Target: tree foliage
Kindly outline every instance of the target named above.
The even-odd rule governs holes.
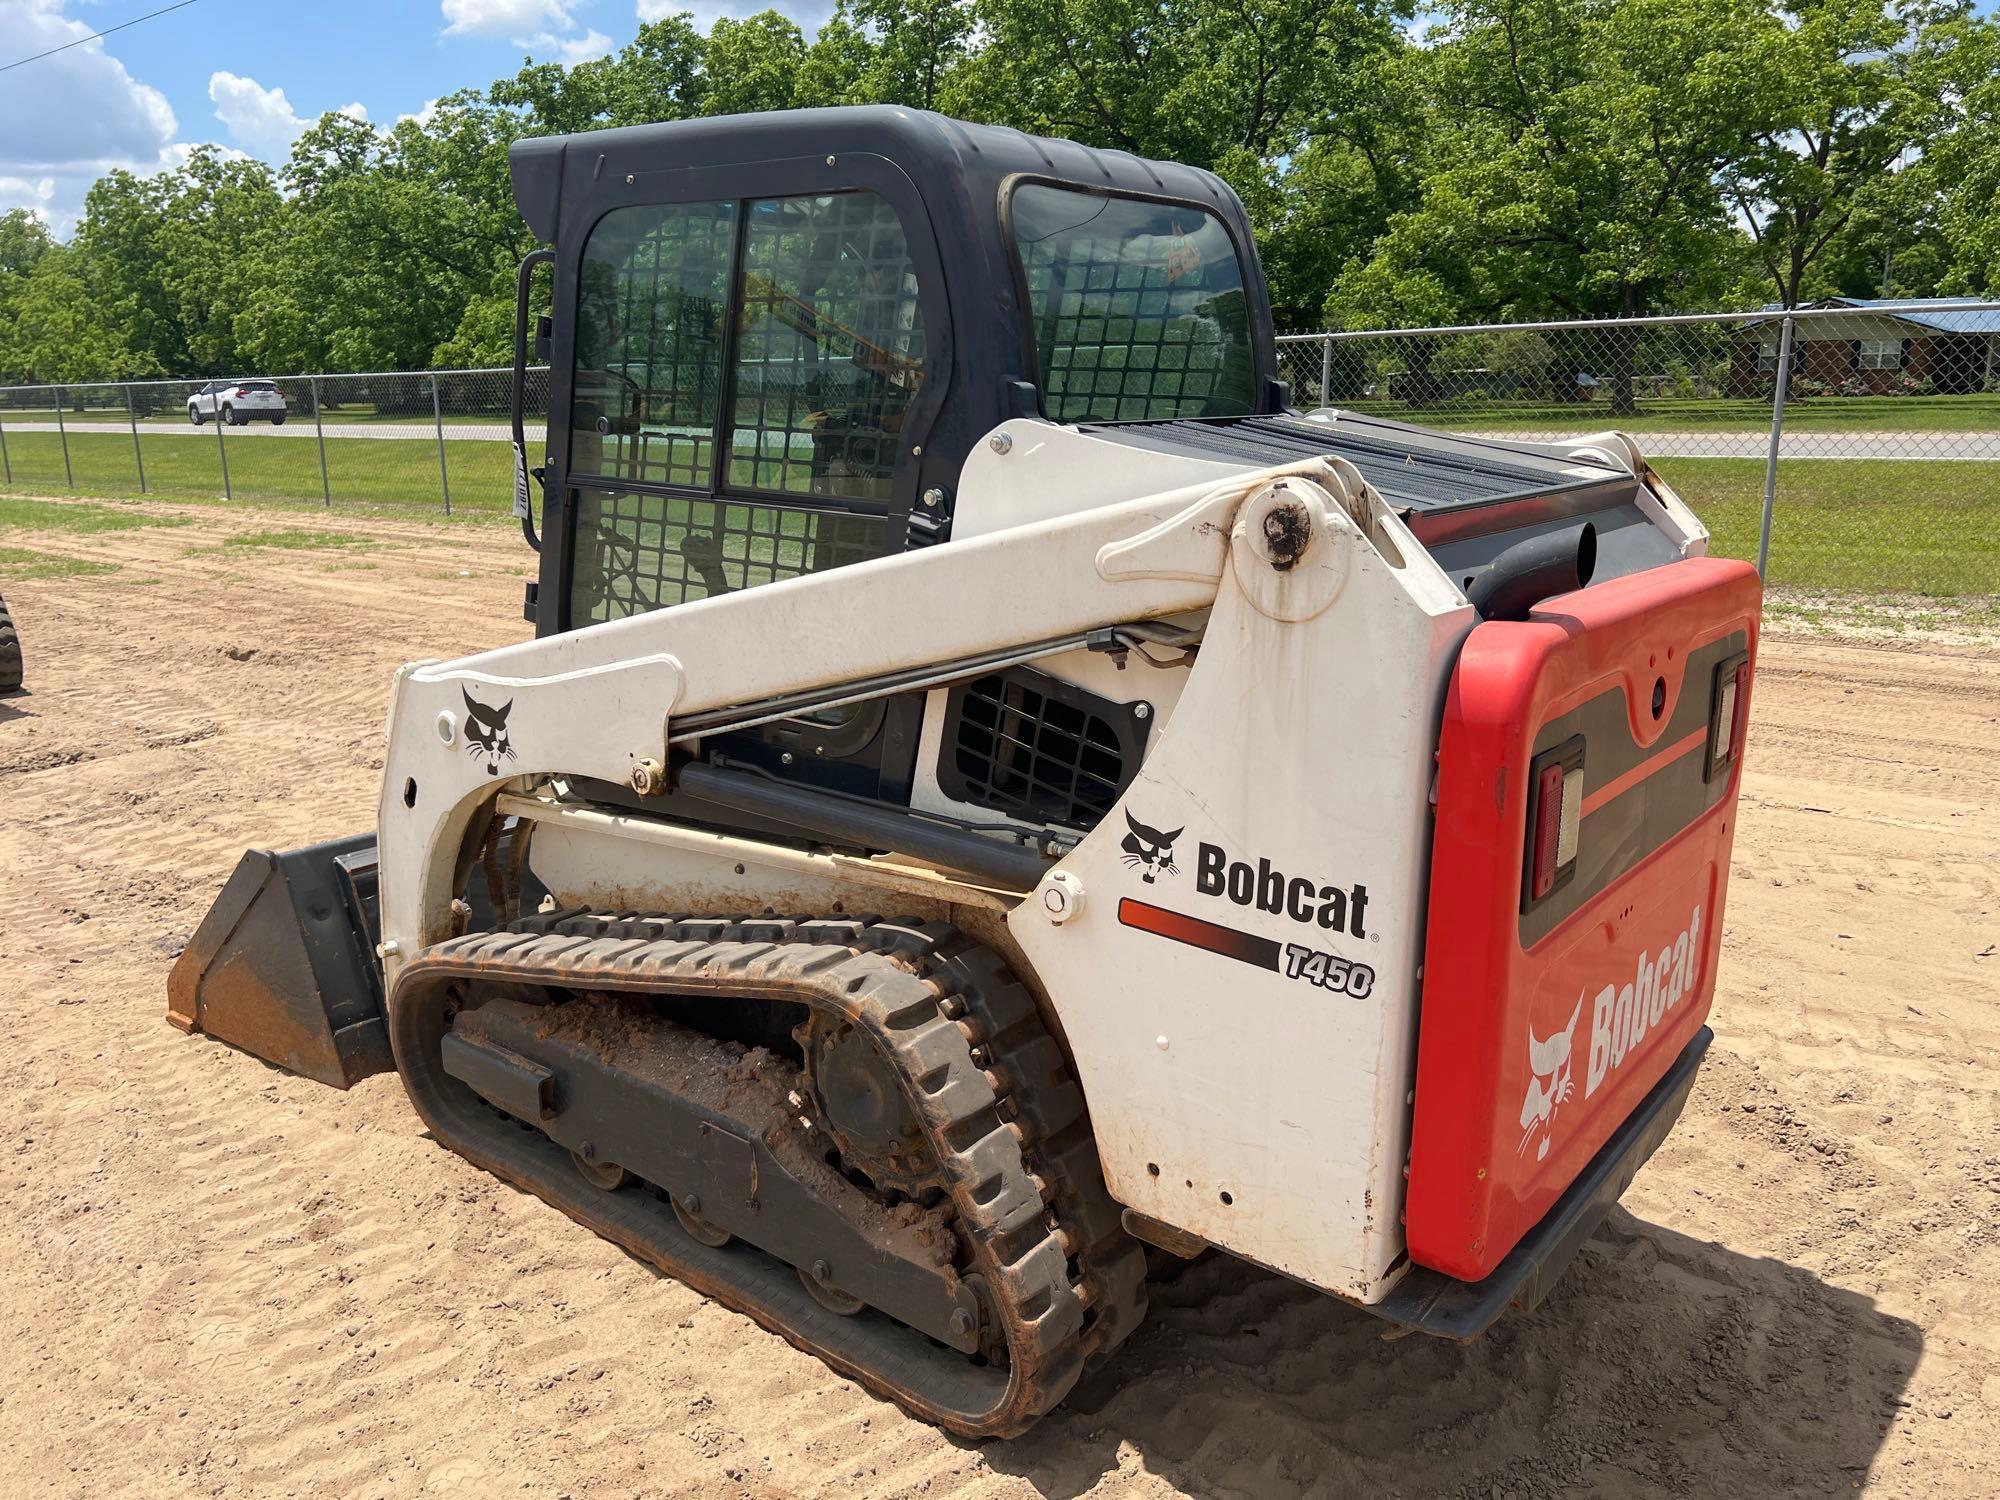
[[[0,380],[63,380],[488,364],[510,355],[514,269],[532,243],[512,204],[506,151],[518,137],[750,111],[878,102],[926,108],[1215,169],[1242,195],[1255,226],[1279,321],[1286,326],[1630,313],[1876,289],[1983,291],[2000,280],[2000,40],[1966,0],[1446,0],[1420,9],[1428,29],[1412,37],[1413,0],[840,0],[815,36],[775,10],[698,27],[684,14],[649,23],[617,54],[570,66],[527,58],[511,77],[451,95],[386,129],[330,113],[306,130],[278,169],[204,147],[152,177],[114,171],[95,184],[67,244],[25,210],[0,216]]]

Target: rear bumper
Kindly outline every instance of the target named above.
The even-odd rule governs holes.
[[[1527,1312],[1539,1305],[1680,1117],[1713,1036],[1712,1029],[1702,1026],[1667,1071],[1545,1215],[1484,1280],[1468,1283],[1427,1268],[1415,1267],[1386,1298],[1367,1309],[1407,1330],[1467,1341],[1484,1332],[1511,1307]]]

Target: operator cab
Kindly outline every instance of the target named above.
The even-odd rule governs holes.
[[[553,263],[542,556],[528,611],[544,636],[1048,518],[1066,512],[1332,455],[1354,466],[1458,585],[1471,592],[1529,541],[1577,554],[1580,530],[1605,579],[1672,562],[1699,526],[1648,493],[1642,462],[1591,439],[1551,448],[1434,431],[1351,411],[1290,412],[1250,225],[1236,194],[1213,173],[900,108],[863,107],[703,119],[517,142],[510,151],[515,198],[544,249],[524,262],[517,308],[516,441],[531,265]],[[1129,783],[1181,673],[1154,674],[1143,687],[1080,650],[1076,660],[1011,665],[974,680],[781,717],[703,737],[700,758],[778,780],[990,827],[993,817],[1071,837],[1091,829]],[[533,538],[525,458],[517,459],[516,508]],[[746,827],[741,817],[711,810],[676,814],[711,826]]]
[[[544,515],[547,539],[534,616],[544,635],[933,543],[949,536],[961,467],[975,444],[1006,418],[1039,416],[1063,423],[1273,414],[1284,409],[1267,300],[1242,203],[1214,174],[895,107],[861,107],[697,120],[518,142],[510,152],[515,196],[533,233],[554,246],[555,285]]]

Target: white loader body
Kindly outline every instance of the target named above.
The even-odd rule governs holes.
[[[1407,1268],[1398,1216],[1409,1129],[1429,850],[1428,799],[1444,684],[1475,615],[1462,592],[1349,465],[1327,458],[1094,506],[1095,483],[1121,455],[1047,423],[1012,422],[1005,443],[1044,475],[1067,462],[1070,487],[1001,485],[999,458],[970,469],[953,544],[643,614],[398,675],[380,817],[383,957],[391,996],[401,963],[451,932],[464,833],[483,803],[538,823],[532,866],[557,903],[606,910],[896,910],[942,915],[1010,951],[1075,1060],[1112,1195],[1135,1211],[1342,1296],[1377,1301]],[[1047,658],[1044,667],[1161,713],[1145,763],[1117,809],[1062,857],[1033,893],[986,888],[904,859],[854,859],[685,827],[563,794],[566,778],[642,784],[668,764],[679,718],[1133,622],[1206,617],[1193,665],[1112,664],[1081,649]],[[499,739],[467,712],[506,701]],[[1133,853],[1134,826],[1173,838]],[[1193,923],[1207,946],[1176,939],[1175,918]],[[915,804],[951,807],[932,779]],[[1678,540],[1685,551],[1704,541],[1689,517]],[[934,690],[926,735],[934,741],[942,692]],[[1175,459],[1125,467],[1164,476]]]

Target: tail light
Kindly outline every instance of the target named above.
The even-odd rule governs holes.
[[[251,393],[247,388],[239,387],[233,393],[236,398],[245,398]]]
[[[1747,729],[1747,703],[1751,669],[1748,653],[1739,653],[1721,662],[1716,669],[1711,696],[1711,719],[1704,780],[1711,781],[1725,774],[1740,759]]]
[[[1524,913],[1564,885],[1575,874],[1583,796],[1585,740],[1580,734],[1534,758],[1530,772],[1522,908]]]

